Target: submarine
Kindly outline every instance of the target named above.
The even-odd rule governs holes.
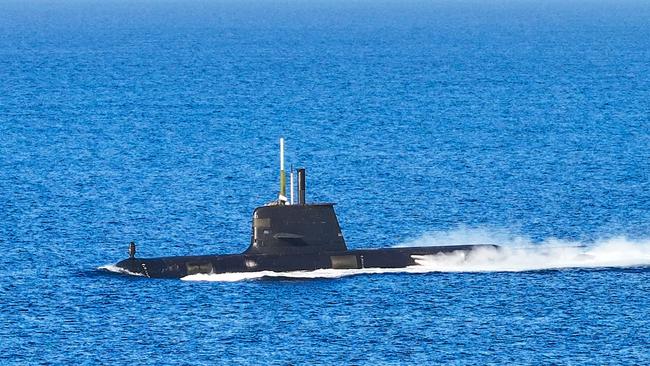
[[[181,278],[192,275],[269,271],[278,272],[307,271],[323,269],[334,269],[338,270],[384,268],[404,268],[417,265],[416,261],[417,257],[458,252],[467,253],[482,247],[498,248],[498,246],[485,244],[365,249],[348,249],[334,209],[334,203],[308,203],[306,199],[306,170],[302,168],[296,169],[297,181],[297,202],[294,202],[294,168],[290,173],[290,199],[286,194],[286,174],[284,168],[284,139],[280,138],[280,192],[276,200],[254,209],[252,217],[250,244],[242,254],[179,256],[152,258],[136,258],[136,247],[134,241],[129,244],[129,257],[115,264],[120,272],[152,278]]]

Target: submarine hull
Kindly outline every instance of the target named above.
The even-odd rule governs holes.
[[[458,252],[468,252],[480,248],[498,248],[493,245],[457,245],[454,246],[416,247],[350,250],[325,252],[310,254],[246,254],[190,256],[151,258],[131,258],[118,262],[116,266],[131,273],[153,278],[180,278],[191,275],[268,271],[280,272],[301,271],[307,271],[321,269],[351,269],[374,268],[401,268],[416,265],[414,256],[433,255]]]
[[[117,267],[130,273],[153,278],[180,278],[192,275],[270,271],[277,272],[306,271],[326,269],[401,268],[417,265],[415,257],[445,253],[468,252],[483,247],[498,247],[493,245],[472,245],[362,249],[348,249],[332,203],[307,203],[305,196],[306,188],[305,169],[297,169],[299,199],[297,204],[288,204],[285,194],[283,151],[283,139],[281,139],[281,169],[281,188],[278,200],[256,208],[253,212],[251,223],[250,245],[242,254],[190,256],[154,258],[135,258],[135,243],[131,242],[129,249],[130,258],[117,263]]]

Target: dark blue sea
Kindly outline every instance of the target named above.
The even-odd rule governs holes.
[[[649,364],[650,358],[650,1],[545,1],[511,0],[361,1],[0,0],[0,364],[223,365],[425,365]],[[127,255],[128,243],[135,240],[141,257],[241,252],[249,245],[252,209],[278,198],[278,139],[285,137],[287,166],[307,167],[307,199],[312,202],[334,202],[348,247],[359,248],[476,243],[500,244],[504,251],[471,258],[434,258],[417,268],[397,272],[355,271],[204,277],[161,281],[106,271]]]

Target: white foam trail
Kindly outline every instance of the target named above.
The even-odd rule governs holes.
[[[471,229],[463,227],[449,232],[430,233],[397,246],[427,246],[475,243],[500,245],[500,249],[490,248],[481,248],[468,253],[459,252],[427,256],[413,256],[418,265],[402,268],[391,269],[383,268],[372,268],[341,270],[333,269],[322,269],[311,271],[277,272],[268,271],[215,274],[198,274],[181,278],[188,281],[205,281],[230,282],[263,278],[296,278],[300,279],[323,278],[338,278],[352,275],[386,273],[469,272],[512,272],[575,268],[650,267],[650,239],[642,240],[633,240],[622,237],[612,238],[591,243],[586,243],[549,239],[539,244],[523,236],[512,235],[503,230]]]
[[[500,248],[482,248],[469,252],[466,257],[463,253],[455,253],[415,257],[417,263],[438,272],[484,272],[507,271],[527,271],[551,269],[576,268],[634,267],[650,265],[650,239],[640,240],[632,240],[625,237],[616,237],[589,243],[567,241],[552,238],[536,244],[528,237],[513,235],[504,230],[492,230],[461,227],[448,232],[430,233],[405,243],[399,246],[421,246],[450,245],[468,243],[497,244]]]
[[[281,278],[304,279],[331,278],[337,278],[355,275],[368,274],[393,273],[420,273],[431,272],[427,268],[419,265],[402,268],[374,268],[352,269],[319,269],[311,271],[302,271],[280,272],[269,271],[224,273],[216,274],[199,274],[191,275],[181,278],[182,280],[191,281],[231,282],[264,278]]]
[[[144,276],[143,274],[139,273],[135,273],[127,270],[123,268],[117,266],[113,264],[102,265],[96,268],[99,270],[107,271],[115,273],[131,275],[136,276]]]
[[[445,254],[415,257],[416,263],[437,272],[513,272],[555,269],[578,268],[637,267],[650,265],[650,242],[644,243],[638,243],[630,242],[625,239],[614,239],[592,246],[579,247],[571,246],[563,247],[544,245],[538,245],[534,247],[520,248],[506,246],[498,249],[494,248],[481,248],[468,253],[465,257],[462,253]]]

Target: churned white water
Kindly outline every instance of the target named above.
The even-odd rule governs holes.
[[[461,252],[429,256],[422,256],[415,258],[417,263],[434,271],[445,272],[483,272],[506,271],[525,271],[568,268],[629,267],[650,265],[650,239],[634,240],[623,237],[615,237],[589,242],[568,241],[552,238],[537,243],[529,238],[511,234],[505,230],[493,230],[478,228],[461,228],[450,231],[429,233],[401,244],[398,246],[425,246],[448,245],[472,243],[477,244],[496,244],[501,248],[480,248],[465,255]]]

